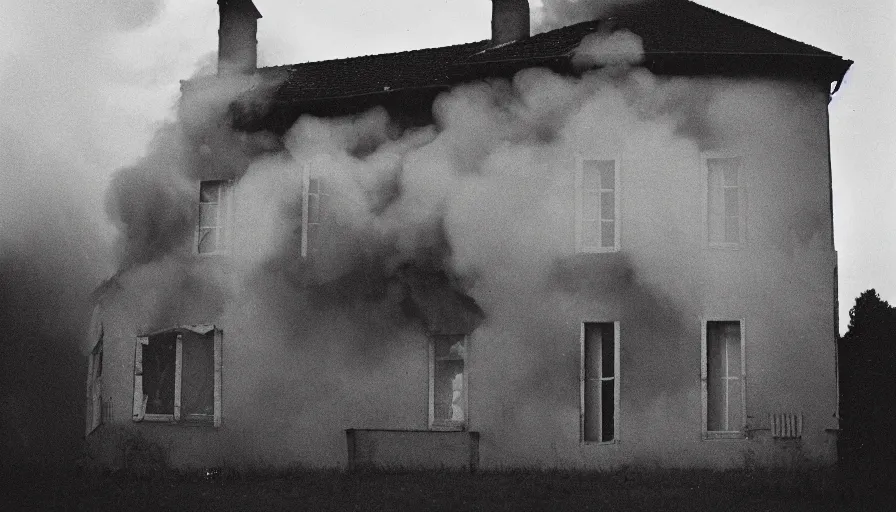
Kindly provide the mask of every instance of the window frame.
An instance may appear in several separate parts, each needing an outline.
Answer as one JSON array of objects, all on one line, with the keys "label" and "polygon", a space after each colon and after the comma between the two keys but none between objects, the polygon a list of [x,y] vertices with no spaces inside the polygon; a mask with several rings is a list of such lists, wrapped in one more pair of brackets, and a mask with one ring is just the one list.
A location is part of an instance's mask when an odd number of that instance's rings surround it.
[{"label": "window frame", "polygon": [[104,347],[102,330],[99,339],[92,350],[88,357],[88,373],[86,393],[86,416],[85,435],[89,435],[101,425],[104,423],[104,405],[102,396],[103,392],[103,355]]},{"label": "window frame", "polygon": [[[188,418],[181,417],[183,341],[182,336],[184,328],[166,329],[137,337],[135,345],[133,403],[133,411],[132,418],[134,422],[143,422],[185,423],[191,425],[220,427],[222,403],[221,395],[223,331],[212,325],[209,332],[213,332],[213,373],[214,377],[213,398],[213,406],[214,410],[210,423],[207,415],[192,415]],[[171,332],[177,332],[175,349],[174,401],[172,414],[162,414],[146,413],[146,400],[143,391],[143,352],[142,347],[148,345],[150,337]]]},{"label": "window frame", "polygon": [[[746,165],[746,159],[741,153],[722,151],[706,151],[701,153],[701,165],[703,176],[703,239],[705,246],[714,249],[739,250],[745,247],[747,238],[747,193],[744,172]],[[710,185],[710,173],[709,160],[724,160],[727,159],[740,159],[738,170],[738,181],[737,185],[739,206],[738,213],[738,242],[719,242],[710,240],[710,207],[709,203]]]},{"label": "window frame", "polygon": [[[621,218],[620,214],[621,194],[620,181],[622,159],[618,156],[603,155],[586,157],[580,154],[576,158],[575,193],[575,241],[576,253],[611,253],[620,251]],[[614,166],[614,238],[612,247],[603,247],[603,232],[599,231],[600,239],[596,247],[583,245],[583,201],[584,165],[585,161],[612,161]],[[599,203],[598,208],[598,216],[601,210]],[[605,190],[600,188],[598,194]]]},{"label": "window frame", "polygon": [[[320,251],[320,236],[321,228],[324,224],[322,216],[326,214],[326,210],[320,205],[328,203],[321,202],[321,197],[331,197],[333,193],[322,193],[324,180],[320,174],[313,177],[317,182],[317,192],[311,192],[312,166],[311,162],[305,162],[302,166],[302,201],[301,254],[304,259],[313,258],[316,253]],[[309,214],[310,199],[312,195],[318,197],[316,202],[318,209],[317,222],[312,223]],[[308,238],[309,228],[312,224],[316,225],[318,234],[317,247],[312,247],[313,240]]]},{"label": "window frame", "polygon": [[[428,350],[428,429],[434,431],[466,431],[470,420],[468,395],[469,391],[469,360],[471,336],[467,334],[430,334],[428,338],[427,346]],[[435,369],[436,339],[448,336],[463,336],[464,345],[463,372],[463,393],[462,397],[464,414],[464,420],[460,421],[446,420],[435,420]]]},{"label": "window frame", "polygon": [[[747,405],[746,395],[747,381],[746,377],[747,373],[745,353],[746,339],[746,333],[745,318],[719,317],[703,317],[701,321],[701,392],[702,414],[701,436],[702,440],[726,439],[745,439],[747,431]],[[712,322],[736,322],[740,325],[740,345],[741,371],[740,375],[741,385],[740,401],[742,424],[740,430],[714,431],[708,431],[708,368],[707,345],[707,323]]]},{"label": "window frame", "polygon": [[[590,445],[611,445],[620,443],[621,389],[621,360],[620,353],[621,331],[621,323],[617,320],[610,321],[604,320],[587,320],[580,322],[580,374],[579,419],[580,443]],[[614,398],[614,438],[608,441],[597,440],[599,441],[586,440],[585,410],[586,406],[586,386],[588,379],[586,368],[586,324],[612,324],[614,331]],[[600,396],[598,405],[602,406],[603,396]],[[601,375],[599,379],[604,382],[605,377]],[[602,431],[598,438],[603,438]],[[597,366],[602,368],[601,361]],[[602,350],[599,357],[602,357]]]},{"label": "window frame", "polygon": [[[194,233],[193,250],[193,254],[202,257],[217,256],[229,254],[231,249],[232,239],[234,231],[233,227],[234,215],[234,180],[230,179],[204,179],[198,181],[198,186],[199,200],[196,204],[197,209],[196,224]],[[201,190],[202,184],[207,182],[220,182],[224,184],[224,203],[223,213],[219,210],[217,218],[219,222],[223,215],[224,221],[224,228],[216,227],[219,230],[223,229],[226,235],[226,242],[222,248],[218,244],[219,237],[216,237],[216,251],[204,252],[199,251],[200,238],[202,229],[201,224]],[[221,201],[221,196],[219,196],[219,206]]]}]

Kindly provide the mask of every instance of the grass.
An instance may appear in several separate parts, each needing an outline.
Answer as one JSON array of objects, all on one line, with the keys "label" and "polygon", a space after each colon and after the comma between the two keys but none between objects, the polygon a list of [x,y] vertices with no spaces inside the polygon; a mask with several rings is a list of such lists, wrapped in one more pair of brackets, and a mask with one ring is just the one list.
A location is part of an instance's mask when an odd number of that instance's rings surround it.
[{"label": "grass", "polygon": [[162,511],[172,510],[247,511],[303,510],[324,511],[362,510],[379,511],[524,511],[528,510],[661,511],[759,511],[890,510],[895,502],[880,479],[880,471],[850,474],[834,469],[771,470],[767,469],[711,470],[663,470],[631,468],[610,472],[545,471],[537,470],[488,471],[473,474],[454,472],[415,472],[409,471],[344,473],[336,471],[293,469],[283,471],[263,470],[237,471],[226,468],[207,479],[203,472],[167,472],[152,474],[20,474],[4,478],[12,492],[0,498],[1,510],[133,510]]}]

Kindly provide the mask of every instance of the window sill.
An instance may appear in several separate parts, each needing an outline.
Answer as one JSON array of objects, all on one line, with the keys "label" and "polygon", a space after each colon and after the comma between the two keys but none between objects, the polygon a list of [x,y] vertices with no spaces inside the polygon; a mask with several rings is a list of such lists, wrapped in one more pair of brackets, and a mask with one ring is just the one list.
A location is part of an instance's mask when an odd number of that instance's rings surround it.
[{"label": "window sill", "polygon": [[584,440],[580,443],[586,446],[610,446],[619,444],[619,440],[603,441],[584,441]]},{"label": "window sill", "polygon": [[434,424],[430,425],[429,430],[432,431],[440,431],[447,432],[462,431],[466,430],[465,425],[461,423],[455,423],[453,424]]},{"label": "window sill", "polygon": [[600,254],[615,253],[619,252],[619,247],[608,247],[606,248],[576,248],[576,254]]},{"label": "window sill", "polygon": [[711,432],[702,432],[702,440],[746,440],[747,436],[743,432],[739,431],[715,431]]},{"label": "window sill", "polygon": [[164,423],[162,422],[172,423],[174,422],[174,418],[173,414],[154,414],[146,413],[141,420],[133,420],[136,422],[153,422]]},{"label": "window sill", "polygon": [[203,415],[194,415],[191,417],[182,418],[181,420],[175,420],[173,415],[163,414],[145,414],[142,420],[133,419],[135,423],[140,423],[144,422],[166,424],[187,427],[214,427],[214,417]]},{"label": "window sill", "polygon": [[744,245],[741,243],[708,243],[706,247],[710,250],[735,251],[744,249]]}]

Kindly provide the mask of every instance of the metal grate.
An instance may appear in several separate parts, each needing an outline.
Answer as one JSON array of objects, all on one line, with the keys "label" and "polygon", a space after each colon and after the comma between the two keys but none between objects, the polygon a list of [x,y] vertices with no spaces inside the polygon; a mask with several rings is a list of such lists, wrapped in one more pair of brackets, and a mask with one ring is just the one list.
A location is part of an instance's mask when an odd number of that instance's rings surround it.
[{"label": "metal grate", "polygon": [[769,417],[770,430],[774,438],[788,439],[801,438],[803,427],[803,414],[770,414]]}]

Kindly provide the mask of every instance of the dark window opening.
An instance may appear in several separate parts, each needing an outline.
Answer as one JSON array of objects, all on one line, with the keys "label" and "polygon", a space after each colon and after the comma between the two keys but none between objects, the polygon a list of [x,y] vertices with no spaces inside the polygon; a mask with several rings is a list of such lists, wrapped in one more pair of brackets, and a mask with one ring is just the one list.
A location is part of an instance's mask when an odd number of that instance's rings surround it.
[{"label": "dark window opening", "polygon": [[583,407],[583,439],[587,442],[613,442],[616,437],[617,399],[616,386],[618,385],[616,373],[616,336],[614,323],[610,322],[585,323],[584,330]]},{"label": "dark window opening", "polygon": [[145,413],[150,414],[161,414],[170,415],[174,413],[176,349],[177,333],[166,333],[150,337],[148,343],[143,349],[143,392],[146,398],[146,406]]}]

